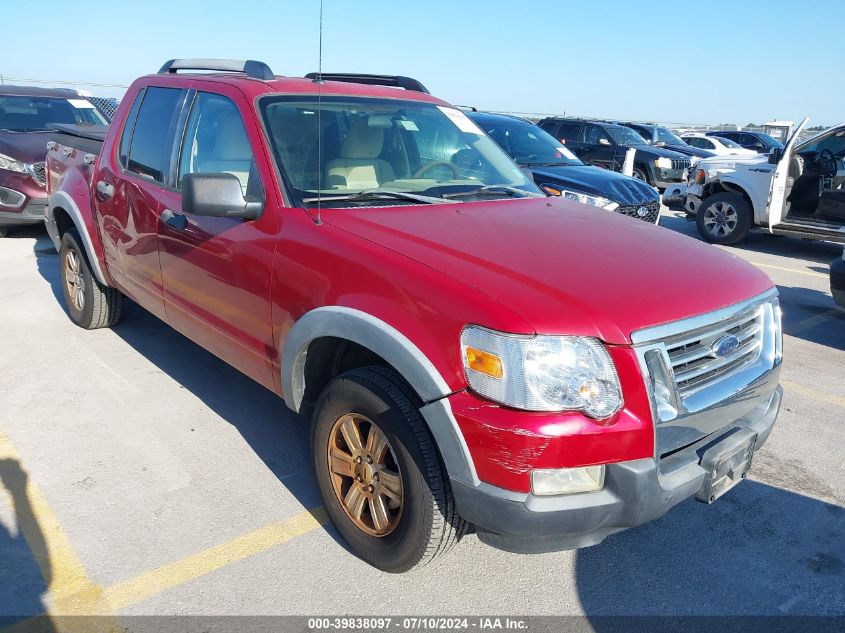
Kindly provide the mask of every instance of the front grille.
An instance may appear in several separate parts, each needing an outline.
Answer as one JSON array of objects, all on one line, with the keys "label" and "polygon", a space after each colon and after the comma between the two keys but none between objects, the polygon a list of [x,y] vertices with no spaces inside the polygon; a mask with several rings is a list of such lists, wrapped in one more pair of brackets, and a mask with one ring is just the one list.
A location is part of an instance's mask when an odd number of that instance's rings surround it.
[{"label": "front grille", "polygon": [[672,169],[676,170],[680,170],[689,169],[691,165],[691,161],[688,159],[672,159]]},{"label": "front grille", "polygon": [[42,187],[46,185],[46,167],[45,162],[40,162],[29,165],[29,169],[30,173],[37,183]]},{"label": "front grille", "polygon": [[[621,214],[643,220],[652,223],[656,222],[660,214],[660,201],[654,201],[656,202],[637,205],[628,205],[618,207],[616,211]],[[639,210],[644,209],[643,215]]]},{"label": "front grille", "polygon": [[[730,374],[755,361],[760,355],[763,343],[764,325],[764,310],[759,306],[755,306],[749,311],[727,320],[698,330],[678,335],[665,341],[665,346],[674,375],[677,391],[682,399],[723,379]],[[726,335],[733,335],[738,339],[739,345],[734,351],[724,356],[718,356],[713,350],[714,344]]]}]

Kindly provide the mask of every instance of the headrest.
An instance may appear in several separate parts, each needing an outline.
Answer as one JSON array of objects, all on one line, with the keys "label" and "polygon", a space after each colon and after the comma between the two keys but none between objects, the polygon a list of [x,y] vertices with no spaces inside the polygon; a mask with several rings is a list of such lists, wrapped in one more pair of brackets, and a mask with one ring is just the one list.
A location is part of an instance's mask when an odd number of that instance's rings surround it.
[{"label": "headrest", "polygon": [[382,150],[384,141],[384,132],[382,128],[369,126],[367,117],[363,117],[356,120],[351,126],[348,133],[341,146],[341,158],[348,159],[373,159],[379,156]]},{"label": "headrest", "polygon": [[215,137],[214,146],[214,160],[244,161],[252,159],[252,152],[240,116],[234,113],[221,117]]}]

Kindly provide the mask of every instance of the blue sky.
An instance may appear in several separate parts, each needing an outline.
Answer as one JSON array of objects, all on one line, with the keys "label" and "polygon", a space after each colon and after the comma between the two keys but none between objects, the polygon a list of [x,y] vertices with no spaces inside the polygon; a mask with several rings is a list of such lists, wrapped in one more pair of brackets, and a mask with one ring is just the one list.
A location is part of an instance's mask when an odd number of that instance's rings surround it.
[{"label": "blue sky", "polygon": [[[611,0],[488,1],[484,2],[380,0],[357,1],[324,0],[323,70],[405,74],[419,79],[436,95],[452,102],[496,110],[572,114],[695,123],[760,122],[774,118],[799,120],[809,114],[813,124],[832,124],[845,119],[845,86],[839,65],[845,1],[820,0],[804,5],[778,0],[746,2],[716,0],[635,2]],[[318,66],[318,0],[158,1],[41,0],[37,2],[4,2],[0,10],[4,31],[0,74],[9,77],[128,84],[137,76],[155,71],[170,57],[217,57],[252,58],[267,61],[277,74],[300,75]],[[97,94],[120,95],[120,89],[87,88]]]}]

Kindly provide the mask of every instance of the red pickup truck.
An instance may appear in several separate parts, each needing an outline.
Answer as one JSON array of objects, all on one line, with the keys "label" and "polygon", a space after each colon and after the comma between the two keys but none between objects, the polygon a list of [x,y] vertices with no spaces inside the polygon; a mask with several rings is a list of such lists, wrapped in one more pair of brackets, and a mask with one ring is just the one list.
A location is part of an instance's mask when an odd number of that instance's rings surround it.
[{"label": "red pickup truck", "polygon": [[325,74],[300,78],[276,77],[264,63],[221,60],[171,60],[159,72],[133,82],[107,131],[62,129],[49,146],[47,228],[60,254],[62,285],[70,319],[83,328],[109,327],[120,318],[122,297],[130,298],[200,345],[280,395],[291,409],[311,421],[313,467],[327,513],[355,553],[380,569],[398,573],[428,562],[458,541],[472,525],[483,542],[513,552],[539,552],[593,545],[615,532],[654,519],[689,496],[709,504],[745,477],[754,453],[767,439],[780,408],[781,324],[777,292],[766,275],[728,253],[660,228],[558,198],[546,198],[501,149],[459,110],[430,95],[420,83],[407,77]]}]

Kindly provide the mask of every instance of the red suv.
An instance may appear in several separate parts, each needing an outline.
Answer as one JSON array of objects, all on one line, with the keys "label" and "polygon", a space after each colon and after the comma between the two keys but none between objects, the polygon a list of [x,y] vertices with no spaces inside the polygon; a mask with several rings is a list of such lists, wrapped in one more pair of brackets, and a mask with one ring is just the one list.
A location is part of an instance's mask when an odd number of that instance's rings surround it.
[{"label": "red suv", "polygon": [[48,156],[51,189],[46,227],[60,253],[62,285],[70,318],[84,329],[110,326],[120,318],[122,296],[129,297],[213,353],[275,392],[312,427],[312,463],[327,512],[354,552],[380,569],[399,573],[425,563],[455,544],[472,524],[481,540],[499,548],[529,553],[593,545],[615,532],[654,519],[689,496],[710,504],[742,479],[773,426],[780,406],[781,329],[777,290],[757,268],[713,247],[633,219],[544,195],[501,149],[458,109],[430,95],[420,83],[409,78],[367,75],[276,76],[260,61],[175,60],[131,85],[98,152],[95,134],[64,126]]},{"label": "red suv", "polygon": [[59,123],[99,125],[105,124],[105,120],[92,103],[72,90],[0,85],[0,236],[5,234],[9,226],[43,223],[47,204],[45,167],[44,162],[47,141],[52,133],[51,125]]}]

